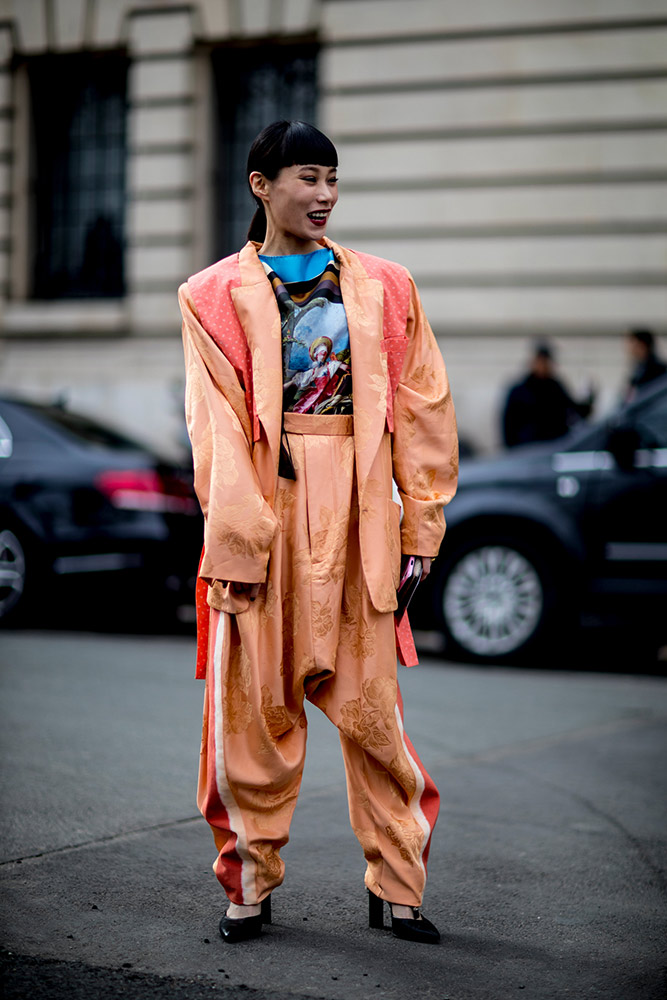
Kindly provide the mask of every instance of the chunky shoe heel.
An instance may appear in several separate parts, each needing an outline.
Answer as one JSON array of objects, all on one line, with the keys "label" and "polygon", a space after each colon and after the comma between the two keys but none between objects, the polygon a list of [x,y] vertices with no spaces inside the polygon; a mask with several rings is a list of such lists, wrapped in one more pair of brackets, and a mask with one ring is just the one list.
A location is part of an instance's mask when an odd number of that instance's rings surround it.
[{"label": "chunky shoe heel", "polygon": [[262,900],[261,907],[261,918],[263,924],[272,924],[271,901],[271,896],[270,894]]},{"label": "chunky shoe heel", "polygon": [[[391,929],[393,934],[400,939],[414,941],[420,943],[439,943],[440,935],[433,923],[424,917],[419,907],[411,907],[413,914],[412,918],[397,917],[391,914]],[[369,890],[369,927],[376,929],[384,929],[383,908],[384,901]]]},{"label": "chunky shoe heel", "polygon": [[384,900],[377,896],[370,890],[368,890],[369,910],[369,928],[376,929],[384,929],[384,921],[383,914]]}]

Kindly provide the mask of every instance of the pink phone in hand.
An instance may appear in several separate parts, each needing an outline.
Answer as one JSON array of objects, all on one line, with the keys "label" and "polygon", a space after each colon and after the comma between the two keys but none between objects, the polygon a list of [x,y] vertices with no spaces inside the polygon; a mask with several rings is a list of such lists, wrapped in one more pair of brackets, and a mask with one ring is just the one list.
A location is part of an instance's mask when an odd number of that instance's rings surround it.
[{"label": "pink phone in hand", "polygon": [[423,570],[422,559],[418,556],[410,556],[406,563],[401,579],[397,593],[398,606],[395,612],[396,617],[400,620],[404,615],[411,600],[420,582]]}]

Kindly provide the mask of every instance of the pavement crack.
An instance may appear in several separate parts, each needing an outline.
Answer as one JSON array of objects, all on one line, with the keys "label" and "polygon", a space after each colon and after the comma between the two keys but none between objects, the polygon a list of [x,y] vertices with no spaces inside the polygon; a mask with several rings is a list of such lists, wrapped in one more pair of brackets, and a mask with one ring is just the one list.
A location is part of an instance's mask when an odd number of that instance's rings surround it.
[{"label": "pavement crack", "polygon": [[[612,814],[607,812],[599,807],[585,796],[570,791],[571,797],[585,807],[594,815],[604,820],[617,830],[634,850],[640,860],[653,876],[662,891],[667,893],[667,880],[663,871],[652,859],[639,838],[634,835],[623,823]],[[546,782],[557,790],[562,790],[556,785]]]},{"label": "pavement crack", "polygon": [[[631,847],[643,865],[651,874],[657,885],[662,892],[667,892],[667,879],[662,868],[655,863],[645,848],[641,840],[630,831],[617,817],[596,805],[592,800],[570,788],[565,787],[540,775],[539,781],[542,786],[546,786],[580,804],[593,815],[602,820],[617,830]],[[517,765],[505,764],[504,767],[533,780],[538,780],[531,772]]]},{"label": "pavement crack", "polygon": [[131,837],[203,821],[201,816],[197,815],[123,831],[51,849],[0,861],[0,868],[15,864],[70,852],[93,846],[109,843]]}]

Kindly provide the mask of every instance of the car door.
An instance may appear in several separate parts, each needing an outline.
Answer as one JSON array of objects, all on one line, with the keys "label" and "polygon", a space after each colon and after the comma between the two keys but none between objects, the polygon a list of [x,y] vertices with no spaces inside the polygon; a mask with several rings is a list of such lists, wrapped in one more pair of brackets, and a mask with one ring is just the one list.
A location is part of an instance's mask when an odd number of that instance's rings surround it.
[{"label": "car door", "polygon": [[585,531],[589,563],[594,591],[631,602],[624,607],[634,615],[639,611],[654,614],[655,608],[667,598],[667,385],[660,391],[653,391],[623,414],[618,425],[608,435],[606,449],[596,457],[597,468],[589,486]]}]

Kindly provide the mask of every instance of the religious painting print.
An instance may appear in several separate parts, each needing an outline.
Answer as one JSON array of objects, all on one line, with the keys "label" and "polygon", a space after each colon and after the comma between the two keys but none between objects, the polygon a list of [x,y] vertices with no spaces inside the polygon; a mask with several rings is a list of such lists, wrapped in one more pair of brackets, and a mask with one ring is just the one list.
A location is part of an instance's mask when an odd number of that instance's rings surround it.
[{"label": "religious painting print", "polygon": [[283,357],[283,407],[286,412],[317,414],[352,414],[352,389],[349,334],[345,311],[340,290],[339,267],[335,260],[331,260],[320,274],[306,280],[283,283],[274,270],[268,273],[280,307]]},{"label": "religious painting print", "polygon": [[[302,314],[297,315],[294,330],[289,338],[283,337],[285,382],[284,387],[284,409],[300,413],[352,413],[349,337],[343,308],[323,301],[321,317],[318,322],[311,325]],[[333,336],[320,333],[324,329],[328,330]]]}]

